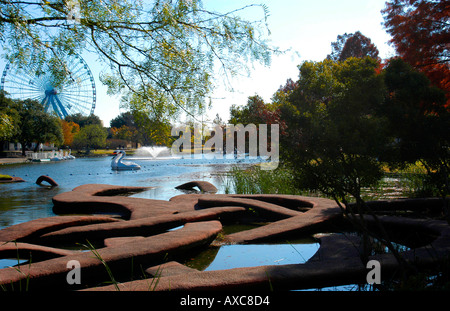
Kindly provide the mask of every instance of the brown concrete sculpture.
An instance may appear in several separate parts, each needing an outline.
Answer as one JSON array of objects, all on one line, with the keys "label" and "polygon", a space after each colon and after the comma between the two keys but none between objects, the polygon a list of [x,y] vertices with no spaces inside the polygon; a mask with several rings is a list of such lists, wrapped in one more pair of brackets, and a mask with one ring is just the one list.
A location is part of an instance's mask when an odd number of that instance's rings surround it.
[{"label": "brown concrete sculpture", "polygon": [[40,185],[44,185],[41,183],[46,182],[52,187],[54,187],[58,186],[58,183],[52,178],[48,176],[44,175],[41,176],[37,178],[39,179],[36,180],[36,184]]},{"label": "brown concrete sculpture", "polygon": [[[156,290],[209,290],[259,288],[268,290],[270,285],[273,289],[296,289],[358,283],[364,283],[367,271],[359,256],[358,246],[361,242],[358,237],[339,234],[326,234],[319,237],[320,249],[307,263],[288,265],[264,266],[213,271],[200,271],[184,266],[181,262],[190,252],[207,247],[222,232],[215,245],[223,243],[256,243],[279,240],[331,231],[345,221],[341,210],[334,201],[328,199],[287,195],[234,195],[212,194],[183,194],[172,198],[168,201],[136,198],[116,195],[123,193],[141,191],[148,187],[131,187],[92,184],[81,186],[53,198],[55,214],[105,214],[101,216],[58,216],[39,219],[0,230],[0,256],[4,258],[14,253],[24,258],[31,252],[33,262],[16,267],[0,269],[0,286],[6,288],[27,281],[31,289],[54,288],[97,290],[149,290],[149,284],[157,284]],[[402,253],[405,258],[418,261],[419,265],[428,266],[449,254],[449,241],[450,233],[448,223],[440,221],[381,216],[377,218],[387,227],[398,227],[404,230],[422,231],[432,236],[429,241]],[[257,219],[266,224],[255,228],[226,235],[222,231],[222,225],[242,220]],[[74,260],[80,264],[82,271],[82,283],[77,285],[69,285],[65,278],[70,271],[66,264]],[[398,269],[398,264],[391,254],[381,254],[370,257],[382,262],[383,275],[388,275]],[[130,275],[132,271],[146,272],[147,276],[144,280],[130,281],[121,278]],[[122,282],[109,286],[98,286],[100,282],[111,281],[111,275],[106,274],[106,267]],[[78,245],[79,250],[67,250],[58,248],[62,245]],[[384,208],[395,209],[395,202],[381,204]],[[208,189],[216,188],[202,181],[201,188]],[[367,215],[367,223],[375,221]],[[198,181],[187,184],[199,186]],[[434,200],[423,204],[437,204]]]},{"label": "brown concrete sculpture", "polygon": [[211,243],[222,228],[220,222],[216,221],[189,223],[182,229],[140,239],[133,239],[133,243],[120,243],[110,247],[106,247],[95,250],[94,255],[90,252],[81,252],[21,266],[20,270],[16,268],[0,269],[0,285],[13,287],[22,281],[30,280],[30,289],[35,289],[41,290],[47,288],[51,289],[54,285],[59,289],[66,287],[70,289],[70,285],[65,282],[65,278],[69,270],[67,266],[68,262],[75,260],[79,263],[83,270],[84,286],[91,284],[96,284],[105,277],[104,261],[116,275],[128,274],[135,269],[138,269],[140,264],[156,263],[163,260],[166,254],[174,254],[182,252],[188,249]]},{"label": "brown concrete sculpture", "polygon": [[216,193],[218,190],[215,186],[208,182],[202,181],[190,181],[192,182],[185,183],[176,187],[176,189],[185,190],[194,190],[195,186],[199,189],[201,193]]},{"label": "brown concrete sculpture", "polygon": [[20,177],[5,177],[0,179],[0,183],[10,183],[21,182],[25,182],[25,180]]},{"label": "brown concrete sculpture", "polygon": [[[243,290],[247,289],[267,291],[271,289],[282,290],[317,288],[351,284],[366,284],[367,269],[360,257],[361,239],[355,236],[348,236],[339,234],[320,237],[321,245],[318,251],[308,262],[301,264],[277,265],[230,269],[215,271],[198,271],[190,269],[180,269],[180,265],[170,264],[165,264],[147,269],[151,275],[158,278],[158,285],[156,289],[161,291],[194,290]],[[381,219],[388,224],[397,223],[405,228],[413,230],[421,230],[437,234],[437,238],[430,244],[412,250],[401,252],[404,259],[415,263],[417,267],[430,267],[447,258],[450,251],[450,228],[446,222],[440,221],[425,221],[386,216]],[[388,279],[399,272],[399,262],[389,253],[370,256],[369,260],[377,260],[382,264],[383,277]],[[126,291],[144,291],[149,280],[140,280],[119,284],[119,289]],[[87,289],[97,291],[107,291],[116,290],[111,286],[106,286]]]}]

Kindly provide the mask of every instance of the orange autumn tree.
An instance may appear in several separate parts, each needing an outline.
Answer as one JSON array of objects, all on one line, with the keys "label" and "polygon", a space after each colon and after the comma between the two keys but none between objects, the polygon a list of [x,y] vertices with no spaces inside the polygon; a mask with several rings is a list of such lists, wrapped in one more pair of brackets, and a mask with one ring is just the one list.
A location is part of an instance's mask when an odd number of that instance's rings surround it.
[{"label": "orange autumn tree", "polygon": [[450,57],[450,1],[446,0],[437,1],[429,0],[391,0],[386,2],[386,7],[382,12],[384,16],[386,30],[392,37],[391,43],[393,43],[400,57],[414,67],[425,74],[433,84],[445,91],[447,98],[447,107],[450,106],[450,69],[449,65]]},{"label": "orange autumn tree", "polygon": [[71,146],[73,142],[74,136],[80,131],[80,127],[77,123],[73,122],[69,122],[64,120],[61,120],[62,129],[64,137],[64,145],[67,146]]}]

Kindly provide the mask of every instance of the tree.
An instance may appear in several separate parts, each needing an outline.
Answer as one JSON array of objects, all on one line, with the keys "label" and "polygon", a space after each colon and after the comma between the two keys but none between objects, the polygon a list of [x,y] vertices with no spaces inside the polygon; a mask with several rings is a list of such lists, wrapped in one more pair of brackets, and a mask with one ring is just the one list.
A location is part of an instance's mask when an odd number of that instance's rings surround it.
[{"label": "tree", "polygon": [[280,138],[285,155],[298,173],[297,182],[300,187],[321,191],[346,204],[349,194],[358,201],[362,201],[360,188],[372,185],[381,177],[380,165],[376,159],[387,143],[383,120],[375,116],[375,109],[383,99],[384,91],[382,78],[374,72],[378,65],[374,59],[367,57],[365,58],[350,58],[341,63],[328,60],[320,62],[306,62],[301,65],[298,86],[291,95],[288,103],[281,107],[282,118],[286,123],[286,134]]},{"label": "tree", "polygon": [[111,126],[110,130],[112,138],[115,139],[125,140],[131,142],[142,142],[140,135],[138,135],[138,129],[134,119],[134,116],[132,112],[127,111],[127,112],[122,113],[118,116],[110,121],[110,126]]},{"label": "tree", "polygon": [[128,111],[123,113],[122,113],[118,116],[110,121],[110,127],[113,128],[119,128],[125,125],[129,127],[134,127],[135,125],[134,117],[132,113]]},{"label": "tree", "polygon": [[76,149],[80,150],[84,148],[88,151],[86,152],[89,153],[91,149],[101,148],[105,147],[106,143],[106,139],[108,134],[105,128],[100,125],[96,124],[92,124],[82,127],[80,130],[75,136],[73,141],[73,145]]},{"label": "tree", "polygon": [[74,136],[80,131],[80,127],[77,123],[65,121],[66,120],[61,120],[61,124],[64,138],[64,143],[62,143],[66,146],[71,146],[73,142]]},{"label": "tree", "polygon": [[[22,66],[32,63],[37,65],[37,72],[41,71],[45,63],[56,63],[51,68],[53,76],[60,81],[70,74],[64,65],[64,58],[60,57],[61,52],[72,54],[89,47],[111,70],[101,73],[101,80],[108,88],[110,94],[132,93],[135,97],[134,103],[140,104],[137,109],[146,108],[155,111],[163,111],[170,116],[179,111],[190,112],[204,106],[204,98],[212,91],[214,70],[219,65],[224,77],[230,77],[248,66],[249,61],[257,61],[268,65],[272,51],[265,40],[268,11],[265,5],[251,5],[226,13],[213,12],[203,7],[200,0],[158,0],[150,2],[119,0],[79,0],[75,1],[36,1],[22,2],[0,1],[0,42],[6,51],[9,60]],[[261,8],[261,19],[248,21],[241,18],[243,12],[253,8]]]},{"label": "tree", "polygon": [[123,125],[119,128],[114,128],[116,127],[111,128],[112,136],[115,139],[117,139],[129,141],[136,141],[137,132],[135,127],[130,127],[126,125]]},{"label": "tree", "polygon": [[1,113],[0,111],[0,141],[2,141],[7,140],[13,136],[14,127],[12,118],[8,115],[5,113]]},{"label": "tree", "polygon": [[63,135],[60,120],[56,115],[51,115],[45,112],[44,107],[37,101],[28,99],[26,100],[17,100],[15,106],[18,112],[20,120],[20,129],[12,139],[21,143],[22,147],[22,155],[25,155],[26,148],[32,143],[36,143],[36,149],[40,143],[54,143],[60,146],[63,142]]},{"label": "tree", "polygon": [[[431,84],[428,78],[422,73],[416,70],[400,58],[397,58],[389,61],[383,73],[388,95],[380,109],[389,122],[389,132],[393,139],[393,143],[389,153],[385,153],[382,158],[392,164],[399,165],[420,161],[427,170],[427,183],[433,185],[439,191],[428,195],[439,195],[445,198],[450,192],[450,130],[450,109],[445,106],[446,100],[444,92]],[[447,206],[445,210],[450,220],[450,214]]]},{"label": "tree", "polygon": [[86,116],[80,113],[76,113],[76,114],[66,116],[64,121],[71,122],[78,124],[80,128],[84,127],[88,125],[92,125],[93,124],[102,126],[102,122],[99,117],[93,114]]},{"label": "tree", "polygon": [[447,100],[447,105],[450,105],[450,71],[449,67],[450,55],[449,43],[450,39],[450,3],[446,0],[442,1],[424,0],[391,0],[386,3],[386,7],[382,12],[384,16],[386,30],[392,37],[391,43],[395,46],[398,53],[403,59],[415,68],[426,74],[433,84],[437,86],[446,92]]},{"label": "tree", "polygon": [[274,102],[279,102],[285,101],[287,95],[288,97],[298,86],[299,85],[295,82],[290,78],[288,78],[284,86],[282,84],[279,88],[275,94],[273,95],[272,100]]},{"label": "tree", "polygon": [[[385,118],[377,115],[378,108],[384,100],[385,90],[382,76],[377,74],[378,62],[371,57],[359,58],[351,57],[342,62],[337,62],[327,59],[321,62],[304,62],[300,67],[300,77],[297,83],[298,87],[294,90],[286,104],[281,107],[282,117],[286,122],[286,134],[280,137],[282,152],[293,168],[296,185],[302,189],[317,190],[334,198],[352,224],[363,233],[364,252],[360,256],[365,264],[369,254],[369,236],[375,237],[386,245],[401,264],[405,263],[393,246],[384,229],[365,203],[361,194],[361,189],[376,184],[382,176],[381,164],[378,160],[379,155],[384,153],[392,141],[387,133],[387,124]],[[380,233],[369,230],[363,216],[366,213],[370,213],[378,224]],[[351,196],[355,201],[355,205],[348,202]]]},{"label": "tree", "polygon": [[244,125],[251,124],[278,124],[281,122],[279,114],[279,110],[277,105],[272,103],[265,103],[263,98],[258,95],[248,97],[246,106],[242,106],[232,105],[230,108],[230,118],[229,123],[235,125],[240,123]]},{"label": "tree", "polygon": [[15,136],[18,132],[20,128],[20,117],[17,110],[15,108],[16,104],[11,98],[7,97],[4,91],[0,91],[0,142],[5,141]]},{"label": "tree", "polygon": [[151,114],[147,113],[146,111],[134,110],[132,112],[134,120],[136,126],[137,138],[139,142],[144,145],[152,145],[169,146],[173,142],[173,138],[171,136],[171,125],[167,120],[156,118],[150,118]]},{"label": "tree", "polygon": [[369,38],[361,34],[358,30],[355,34],[350,34],[338,35],[336,42],[331,43],[332,49],[332,53],[327,56],[327,58],[336,61],[344,61],[350,57],[363,58],[367,56],[371,57],[379,61],[379,52],[377,48],[371,41]]},{"label": "tree", "polygon": [[229,123],[235,125],[240,123],[245,125],[250,124],[258,124],[263,122],[260,115],[261,110],[265,109],[265,103],[263,99],[258,95],[248,97],[246,106],[238,106],[233,104],[230,108],[230,118]]},{"label": "tree", "polygon": [[128,111],[121,114],[110,122],[112,134],[113,138],[136,142],[145,145],[163,145],[168,146],[172,141],[170,133],[171,131],[171,126],[169,122],[163,118],[159,117],[151,117],[154,115],[147,110],[141,110],[137,109],[137,110]]}]

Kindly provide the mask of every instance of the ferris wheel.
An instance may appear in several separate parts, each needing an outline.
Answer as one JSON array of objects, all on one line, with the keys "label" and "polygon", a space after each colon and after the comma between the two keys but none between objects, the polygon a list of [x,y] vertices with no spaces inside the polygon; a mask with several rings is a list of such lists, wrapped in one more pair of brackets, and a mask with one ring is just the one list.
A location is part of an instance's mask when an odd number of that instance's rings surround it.
[{"label": "ferris wheel", "polygon": [[6,65],[1,78],[0,89],[8,93],[11,98],[23,100],[28,99],[36,100],[44,106],[46,112],[50,113],[54,112],[62,119],[69,115],[80,113],[83,115],[89,115],[93,113],[96,105],[96,92],[95,81],[89,67],[81,56],[75,54],[64,56],[64,61],[66,68],[64,77],[57,83],[48,65],[40,68],[36,65],[31,65],[24,68],[19,68],[9,63]]}]

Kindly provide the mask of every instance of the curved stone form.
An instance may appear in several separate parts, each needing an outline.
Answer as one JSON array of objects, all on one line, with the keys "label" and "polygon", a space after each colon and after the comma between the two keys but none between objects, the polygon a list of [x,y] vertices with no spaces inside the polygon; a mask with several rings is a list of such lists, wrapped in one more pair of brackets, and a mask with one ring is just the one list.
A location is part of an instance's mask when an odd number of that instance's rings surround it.
[{"label": "curved stone form", "polygon": [[43,234],[68,227],[75,226],[82,226],[91,224],[95,224],[113,222],[119,222],[120,220],[109,217],[101,216],[56,216],[52,217],[42,218],[11,226],[0,230],[0,242],[21,241],[28,241],[38,237]]},{"label": "curved stone form", "polygon": [[[183,274],[170,270],[173,265],[179,271],[181,271],[177,266],[172,264],[168,268],[161,264],[161,268],[169,269],[168,273],[162,275],[158,280],[158,285],[154,290],[166,291],[191,290],[245,290],[249,288],[253,290],[283,290],[316,288],[349,284],[366,283],[367,269],[361,261],[356,246],[360,242],[358,238],[336,234],[328,236],[320,237],[321,245],[318,252],[305,264],[278,265],[231,269],[216,271],[196,271],[188,270]],[[431,267],[441,260],[446,260],[450,251],[450,228],[446,222],[440,221],[426,221],[385,216],[379,219],[388,225],[396,223],[412,230],[418,229],[435,232],[438,236],[431,244],[400,253],[405,259],[421,267]],[[381,255],[370,256],[369,260],[375,259],[381,263],[383,278],[388,278],[398,272],[399,267],[398,263],[392,254],[379,254]],[[138,291],[147,290],[145,285],[148,280],[120,283],[118,289],[128,291]],[[106,286],[87,289],[97,291],[107,291],[116,290],[111,286]],[[149,271],[155,273],[156,266]]]},{"label": "curved stone form", "polygon": [[36,180],[36,184],[41,185],[42,185],[42,182],[47,182],[50,186],[54,187],[58,186],[58,184],[55,180],[48,176],[44,175],[41,176],[37,178],[39,179]]},{"label": "curved stone form", "polygon": [[[268,216],[272,220],[284,219],[289,217],[303,215],[301,209],[320,209],[323,203],[327,202],[326,209],[332,204],[337,205],[331,200],[326,199],[283,195],[274,196],[272,195],[224,195],[217,194],[211,195],[199,195],[193,194],[176,196],[169,201],[144,199],[119,196],[112,196],[117,194],[148,189],[147,187],[129,187],[93,184],[76,187],[73,191],[60,194],[53,198],[54,208],[55,213],[59,214],[72,213],[91,213],[102,212],[117,213],[130,220],[163,215],[180,213],[194,210],[197,208],[206,208],[216,206],[239,206],[247,208],[253,208]],[[280,202],[284,202],[286,206],[280,205]],[[296,209],[291,207],[295,205],[299,207]]]},{"label": "curved stone form", "polygon": [[[156,263],[162,261],[167,254],[177,254],[212,242],[222,229],[221,223],[217,221],[199,222],[186,224],[182,229],[140,239],[134,239],[133,243],[121,243],[117,245],[96,250],[97,254],[101,257],[116,274],[130,275],[130,271],[138,269],[140,264]],[[0,284],[5,288],[17,286],[19,282],[29,279],[30,289],[42,289],[55,286],[59,289],[66,287],[72,289],[66,282],[66,275],[70,270],[67,266],[68,261],[77,260],[83,270],[83,285],[96,284],[106,276],[102,261],[91,252],[84,252],[73,255],[60,257],[40,262],[20,266],[20,271],[15,268],[0,269]]]},{"label": "curved stone form", "polygon": [[[190,222],[228,217],[238,218],[239,214],[250,208],[255,209],[272,220],[283,219],[262,227],[233,234],[228,236],[228,240],[233,243],[246,243],[267,240],[303,230],[311,229],[316,226],[340,217],[342,213],[333,200],[285,195],[182,195],[173,198],[169,201],[165,201],[105,196],[105,194],[135,190],[135,188],[100,185],[87,185],[83,187],[79,187],[68,193],[56,196],[54,200],[63,210],[72,212],[76,209],[91,213],[99,210],[98,205],[92,205],[92,202],[101,203],[113,209],[121,208],[130,212],[131,215],[154,215],[150,217],[130,217],[131,220],[117,224],[86,225],[81,227],[73,227],[55,230],[40,237],[42,242],[48,243],[66,241],[78,241],[85,238],[100,239],[132,235],[145,235],[154,234]],[[74,202],[67,202],[71,199],[77,200]],[[114,205],[108,204],[115,200]]]},{"label": "curved stone form", "polygon": [[175,187],[176,189],[189,190],[193,190],[194,187],[198,187],[201,193],[216,193],[218,190],[215,186],[208,182],[204,181],[191,181]]},{"label": "curved stone form", "polygon": [[171,262],[166,263],[146,269],[145,271],[148,275],[152,277],[157,278],[175,275],[184,275],[188,273],[197,272],[198,272],[198,270],[191,268],[190,268],[175,261],[171,261]]},{"label": "curved stone form", "polygon": [[[221,222],[248,217],[250,208],[269,223],[260,227],[227,235],[221,241],[232,243],[254,243],[318,232],[328,228],[330,224],[343,221],[342,212],[335,202],[327,199],[287,195],[233,195],[211,194],[186,194],[173,197],[169,201],[142,199],[115,195],[128,192],[143,191],[148,187],[127,187],[91,184],[78,187],[72,191],[60,194],[53,198],[55,213],[100,213],[119,214],[125,219],[103,216],[58,216],[39,219],[0,230],[0,258],[19,252],[21,257],[30,251],[42,261],[13,268],[0,269],[0,285],[5,288],[27,279],[33,288],[61,288],[68,286],[65,278],[69,270],[66,266],[69,260],[79,260],[83,273],[83,288],[98,284],[107,279],[103,262],[115,273],[129,277],[131,271],[142,271],[149,267],[147,274],[158,277],[157,290],[202,290],[241,289],[269,289],[269,282],[274,289],[295,289],[359,283],[365,283],[367,269],[361,262],[358,251],[359,240],[355,237],[345,237],[341,235],[322,236],[320,249],[306,264],[266,266],[202,272],[184,266],[176,262],[161,264],[166,254],[176,255],[197,247],[209,245],[222,229]],[[430,266],[441,258],[447,258],[450,250],[450,231],[446,222],[379,216],[385,226],[427,232],[437,237],[431,244],[402,253],[407,259],[418,260],[419,265]],[[60,243],[86,242],[86,239],[95,243],[100,260],[91,252],[70,251],[48,247]],[[391,254],[372,256],[382,263],[383,275],[388,275],[399,267]],[[152,279],[121,283],[120,288],[126,290],[148,290]],[[398,204],[405,205],[405,201],[381,203],[384,208],[392,209]],[[93,290],[116,290],[114,286],[93,288]],[[368,223],[374,222],[371,217],[366,217]],[[12,243],[3,242],[20,241]]]},{"label": "curved stone form", "polygon": [[104,240],[104,246],[107,247],[115,247],[122,244],[129,243],[133,243],[138,240],[144,239],[146,237],[140,236],[132,236],[128,237],[124,237],[108,238]]},{"label": "curved stone form", "polygon": [[54,206],[53,210],[56,214],[79,213],[108,213],[119,214],[126,219],[134,219],[154,216],[162,214],[172,214],[179,211],[170,208],[172,207],[167,201],[159,200],[152,200],[119,196],[115,196],[124,193],[142,191],[153,187],[132,187],[116,186],[97,184],[87,184],[74,188],[72,191],[59,194],[52,198]]},{"label": "curved stone form", "polygon": [[216,206],[242,206],[246,208],[252,208],[271,219],[276,220],[282,219],[295,216],[302,215],[302,212],[296,211],[274,204],[259,200],[253,198],[248,196],[236,198],[231,197],[224,195],[212,195],[208,196],[205,196],[198,199],[198,206],[201,208],[206,208]]},{"label": "curved stone form", "polygon": [[66,249],[55,248],[32,244],[27,243],[15,242],[0,242],[0,258],[18,258],[21,260],[30,260],[33,262],[45,260],[56,257],[72,255],[78,253],[77,251],[65,250]]},{"label": "curved stone form", "polygon": [[[227,240],[231,243],[239,243],[262,242],[289,235],[290,234],[304,232],[318,228],[330,222],[340,220],[342,215],[341,210],[334,201],[327,199],[306,197],[290,195],[231,195],[229,196],[219,195],[207,196],[199,199],[199,206],[208,206],[226,204],[235,204],[239,205],[240,201],[242,206],[255,208],[267,215],[268,214],[274,218],[279,220],[254,229],[238,232],[227,236]],[[276,202],[283,205],[277,205],[267,202]],[[303,209],[307,212],[298,212]],[[282,206],[290,206],[288,208]]]},{"label": "curved stone form", "polygon": [[25,182],[25,180],[20,177],[12,177],[9,179],[0,179],[0,183],[8,183],[21,182]]},{"label": "curved stone form", "polygon": [[139,219],[112,223],[95,224],[65,228],[60,230],[56,230],[42,235],[39,238],[41,242],[46,243],[83,241],[87,239],[91,241],[115,237],[123,237],[128,236],[157,234],[176,227],[184,225],[191,222],[214,220],[219,218],[235,216],[240,212],[244,212],[246,208],[238,207],[219,207],[212,209],[186,212],[177,214],[164,215]]},{"label": "curved stone form", "polygon": [[[98,250],[104,260],[118,269],[123,269],[118,263],[124,258],[134,258],[141,252],[147,253],[147,249],[159,245],[160,253],[184,249],[179,240],[171,251],[170,243],[164,240],[166,236],[177,236],[177,239],[187,234],[193,234],[192,228],[207,220],[219,219],[223,221],[230,218],[237,219],[251,207],[272,220],[282,219],[286,220],[304,215],[303,210],[326,214],[322,208],[329,209],[332,201],[328,200],[290,196],[258,196],[252,195],[240,196],[191,194],[176,196],[168,201],[141,199],[113,195],[134,191],[139,191],[148,188],[104,185],[85,185],[76,188],[72,191],[57,195],[53,199],[55,212],[72,213],[96,213],[100,212],[119,213],[130,220],[122,220],[110,217],[101,216],[58,216],[39,219],[0,230],[0,241],[31,241],[46,245],[54,243],[69,243],[89,241],[103,241],[107,247]],[[71,260],[81,260],[84,270],[101,270],[99,263],[92,263],[92,255],[80,254],[71,255],[32,264],[26,272],[35,284],[41,280],[55,280],[68,271],[61,262]],[[205,240],[203,232],[202,234],[184,238],[190,240],[186,247],[196,246],[198,239],[203,242],[199,244],[209,243],[222,227],[218,221],[210,221],[213,225],[213,233]],[[15,276],[11,269],[2,269],[0,273],[0,280],[8,279],[12,283],[20,281],[21,276]],[[266,237],[272,235],[276,236],[287,229],[266,231]],[[165,230],[184,225],[182,229],[165,233]],[[327,216],[334,217],[339,214],[336,209]],[[55,256],[66,254],[55,251]],[[147,241],[151,241],[155,245],[150,247]],[[257,232],[249,230],[247,235]],[[25,249],[30,246],[20,245]],[[322,205],[325,201],[329,205]],[[37,248],[45,246],[36,245]],[[97,274],[89,272],[93,276]]]}]

